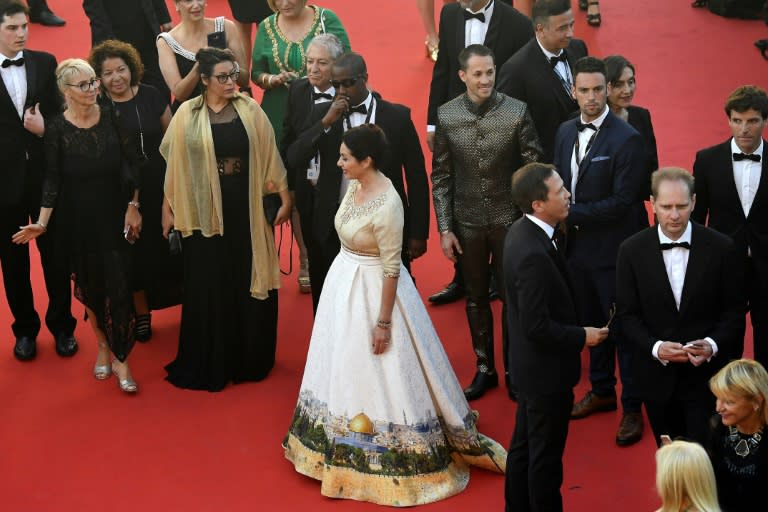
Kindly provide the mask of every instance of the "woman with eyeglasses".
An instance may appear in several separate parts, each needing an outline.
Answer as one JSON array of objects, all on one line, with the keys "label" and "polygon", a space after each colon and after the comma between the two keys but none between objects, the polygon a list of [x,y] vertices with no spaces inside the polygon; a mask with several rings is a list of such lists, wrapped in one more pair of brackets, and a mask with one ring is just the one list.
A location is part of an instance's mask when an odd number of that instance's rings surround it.
[{"label": "woman with eyeglasses", "polygon": [[151,321],[151,311],[179,304],[181,280],[180,263],[170,256],[168,245],[162,234],[161,211],[165,170],[165,163],[158,150],[161,139],[171,119],[168,98],[152,86],[141,83],[144,67],[137,50],[130,44],[115,40],[106,40],[92,49],[88,61],[101,79],[103,101],[114,108],[118,118],[120,127],[130,139],[142,164],[140,168],[141,210],[143,220],[142,236],[136,243],[134,249],[134,302],[137,314],[135,332],[136,341],[147,342],[152,337]]},{"label": "woman with eyeglasses", "polygon": [[[201,93],[200,71],[194,56],[201,48],[211,46],[230,49],[235,56],[235,61],[245,63],[247,58],[246,51],[242,46],[242,39],[237,28],[232,21],[226,19],[222,16],[214,19],[205,17],[205,8],[207,4],[205,0],[174,0],[175,8],[182,21],[169,31],[160,33],[156,42],[161,72],[174,98],[173,110],[175,111],[180,103]],[[239,77],[238,82],[242,91],[248,91],[249,80],[247,74]]]},{"label": "woman with eyeglasses", "polygon": [[96,379],[104,380],[115,374],[119,388],[126,393],[136,393],[138,389],[127,363],[134,341],[135,314],[132,293],[132,260],[131,245],[139,236],[142,230],[135,153],[121,137],[109,108],[99,106],[97,99],[100,82],[91,66],[83,59],[66,59],[56,69],[57,84],[66,101],[66,110],[46,124],[45,140],[46,172],[38,221],[23,227],[13,237],[14,243],[25,243],[45,234],[47,225],[55,208],[58,228],[53,242],[57,254],[67,259],[72,272],[75,297],[85,305],[88,319],[97,339],[99,348],[93,374]]},{"label": "woman with eyeglasses", "polygon": [[[325,33],[331,33],[339,38],[345,51],[350,51],[350,43],[346,32],[338,17],[331,10],[313,5],[307,5],[307,0],[267,0],[274,13],[259,24],[258,30],[253,49],[251,77],[256,84],[264,90],[262,106],[272,125],[278,146],[282,143],[283,122],[288,108],[288,87],[294,79],[307,76],[306,52],[310,42],[315,36]],[[296,210],[292,215],[292,227],[299,249],[300,266],[298,280],[300,292],[311,293],[311,284],[308,271],[307,252],[301,234],[299,214]]]},{"label": "woman with eyeglasses", "polygon": [[177,358],[166,367],[168,380],[177,387],[213,391],[220,391],[230,382],[257,381],[266,377],[274,364],[277,332],[277,290],[280,286],[280,274],[272,227],[266,219],[263,198],[267,194],[278,193],[282,202],[273,224],[287,222],[292,207],[284,169],[268,119],[255,101],[237,92],[238,69],[233,52],[216,48],[202,48],[195,57],[204,88],[201,96],[183,103],[171,121],[159,149],[168,164],[165,183],[164,228],[166,234],[172,226],[181,233],[184,274],[183,306]]}]

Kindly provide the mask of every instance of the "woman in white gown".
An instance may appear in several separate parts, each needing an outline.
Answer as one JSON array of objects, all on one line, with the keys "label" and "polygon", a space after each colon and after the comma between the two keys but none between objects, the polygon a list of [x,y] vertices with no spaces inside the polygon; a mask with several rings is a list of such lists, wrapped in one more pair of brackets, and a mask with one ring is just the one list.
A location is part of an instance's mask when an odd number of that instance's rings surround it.
[{"label": "woman in white gown", "polygon": [[469,407],[416,288],[401,263],[403,212],[402,203],[390,180],[376,169],[387,149],[386,138],[378,126],[367,124],[345,132],[338,162],[350,185],[334,220],[343,247],[329,270],[319,303],[297,406],[284,446],[286,456],[299,472],[322,481],[321,494],[394,506],[409,506],[436,501],[461,492],[469,482],[469,463],[501,473],[505,470],[506,452],[498,443],[476,432],[476,415]]}]

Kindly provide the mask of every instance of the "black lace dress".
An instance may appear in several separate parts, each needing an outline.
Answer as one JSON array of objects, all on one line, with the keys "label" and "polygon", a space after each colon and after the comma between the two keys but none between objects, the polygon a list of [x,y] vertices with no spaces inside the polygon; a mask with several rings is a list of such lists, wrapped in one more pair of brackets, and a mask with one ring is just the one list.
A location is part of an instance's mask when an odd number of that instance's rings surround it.
[{"label": "black lace dress", "polygon": [[[46,124],[45,145],[47,168],[41,203],[43,207],[51,207],[57,223],[54,242],[56,253],[67,259],[73,276],[75,297],[95,314],[98,326],[106,335],[107,341],[115,357],[124,362],[134,344],[133,330],[135,319],[131,282],[132,270],[131,247],[123,237],[124,221],[127,204],[137,184],[135,172],[123,172],[121,142],[109,111],[102,107],[100,119],[93,127],[81,129],[67,121],[62,113]],[[133,166],[126,166],[126,170],[132,171]]]},{"label": "black lace dress", "polygon": [[176,359],[166,367],[168,380],[177,387],[220,392],[229,382],[259,381],[266,377],[274,364],[277,332],[277,290],[270,291],[267,300],[257,300],[250,296],[252,254],[249,212],[249,184],[248,159],[249,143],[244,126],[231,105],[217,115],[212,114],[211,127],[215,152],[218,162],[223,214],[224,236],[204,237],[199,231],[183,239],[184,293],[178,353]]},{"label": "black lace dress", "polygon": [[142,220],[142,232],[134,247],[134,278],[133,287],[134,291],[145,290],[150,310],[155,310],[181,304],[182,263],[180,256],[170,256],[168,242],[162,235],[162,203],[166,164],[158,150],[163,134],[160,119],[168,106],[167,99],[155,88],[148,85],[140,84],[136,96],[125,102],[115,102],[121,128],[131,144],[137,151],[143,151],[147,158],[140,168],[140,197]]}]

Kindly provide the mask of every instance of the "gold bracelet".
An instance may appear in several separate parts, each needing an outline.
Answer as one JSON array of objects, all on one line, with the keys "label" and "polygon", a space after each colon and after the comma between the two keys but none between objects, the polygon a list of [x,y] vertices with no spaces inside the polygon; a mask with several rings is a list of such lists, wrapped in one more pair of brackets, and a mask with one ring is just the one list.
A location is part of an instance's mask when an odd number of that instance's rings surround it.
[{"label": "gold bracelet", "polygon": [[391,321],[379,320],[377,320],[376,326],[382,329],[386,330],[391,329]]}]

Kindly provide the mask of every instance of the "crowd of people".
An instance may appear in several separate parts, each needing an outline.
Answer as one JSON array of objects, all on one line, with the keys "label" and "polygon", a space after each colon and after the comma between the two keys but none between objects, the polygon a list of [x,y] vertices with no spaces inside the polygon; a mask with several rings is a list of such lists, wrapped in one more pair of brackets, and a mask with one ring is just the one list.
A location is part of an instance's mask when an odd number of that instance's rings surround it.
[{"label": "crowd of people", "polygon": [[[724,109],[733,137],[697,153],[692,170],[660,166],[651,113],[633,103],[637,68],[621,54],[596,59],[573,33],[574,11],[570,0],[537,0],[524,15],[503,0],[447,1],[440,12],[439,33],[428,26],[427,53],[434,62],[425,139],[433,160],[430,177],[411,110],[370,89],[366,58],[353,50],[341,19],[330,10],[303,0],[230,1],[236,21],[207,17],[205,0],[174,0],[179,22],[174,25],[164,2],[82,2],[91,23],[93,46],[87,59],[69,58],[57,64],[52,54],[27,49],[29,15],[60,25],[48,6],[0,0],[0,162],[8,177],[0,196],[0,256],[18,360],[35,359],[40,320],[33,303],[28,243],[37,240],[49,301],[45,320],[60,357],[77,353],[71,295],[83,304],[98,347],[93,377],[111,379],[128,395],[140,389],[127,363],[135,343],[152,339],[151,311],[182,304],[177,357],[166,366],[168,382],[180,388],[220,391],[229,384],[266,379],[275,362],[280,271],[274,228],[290,220],[300,249],[299,290],[312,294],[314,322],[301,388],[283,449],[297,471],[321,481],[323,495],[400,506],[428,503],[459,493],[467,484],[471,465],[506,474],[506,510],[561,510],[562,459],[570,421],[623,407],[615,443],[628,447],[643,438],[643,404],[657,445],[657,486],[664,510],[733,511],[757,500],[768,469],[764,432],[768,419],[768,192],[763,133],[768,122],[768,93],[753,85],[739,86],[727,97]],[[466,318],[477,369],[470,384],[461,387],[414,284],[410,264],[426,252],[430,219],[430,190],[443,255],[455,265],[450,285],[429,299],[437,305],[466,297]],[[518,404],[510,450],[477,431],[477,414],[468,403],[499,386]],[[503,379],[495,365],[493,297],[501,299]],[[583,348],[588,348],[590,390],[574,404]],[[755,360],[743,359],[747,310],[751,313]],[[579,2],[591,25],[601,24],[596,2]],[[260,103],[253,99],[252,83],[265,91]],[[656,222],[649,224],[648,199]],[[622,392],[617,398],[617,363]]]}]

